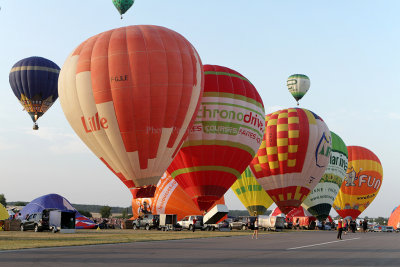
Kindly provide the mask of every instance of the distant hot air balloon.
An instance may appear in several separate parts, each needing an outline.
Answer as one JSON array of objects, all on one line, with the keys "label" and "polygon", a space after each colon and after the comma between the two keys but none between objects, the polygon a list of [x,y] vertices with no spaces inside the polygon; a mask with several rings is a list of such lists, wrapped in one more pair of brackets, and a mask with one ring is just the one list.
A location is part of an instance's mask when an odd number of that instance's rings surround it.
[{"label": "distant hot air balloon", "polygon": [[250,168],[248,167],[231,187],[232,190],[243,204],[246,208],[251,216],[255,215],[263,215],[271,205],[272,205],[273,201],[268,195],[252,174]]},{"label": "distant hot air balloon", "polygon": [[[176,214],[179,221],[184,217],[190,215],[201,215],[203,214],[187,194],[183,190],[173,178],[172,178],[166,171],[158,183],[158,185],[153,198],[142,198],[132,199],[132,207],[133,217],[137,218],[140,212],[140,209],[147,208],[147,210],[153,214]],[[224,197],[223,197],[214,204],[225,204]]]},{"label": "distant hot air balloon", "polygon": [[396,207],[395,207],[393,211],[391,213],[388,222],[387,226],[391,226],[395,229],[400,228],[400,205]]},{"label": "distant hot air balloon", "polygon": [[337,213],[343,218],[350,217],[354,220],[370,205],[377,195],[382,184],[383,176],[383,171],[381,163],[378,157],[373,152],[366,148],[359,146],[348,146],[348,158],[349,160],[347,172],[338,194],[334,202],[333,206]]},{"label": "distant hot air balloon", "polygon": [[53,62],[47,59],[40,57],[30,57],[18,61],[12,68],[9,75],[9,79],[10,85],[15,95],[31,117],[34,124],[33,129],[38,130],[37,120],[47,111],[58,98],[58,92],[57,87],[60,68]]},{"label": "distant hot air balloon", "polygon": [[125,27],[108,31],[90,38],[77,47],[67,59],[60,73],[59,90],[61,105],[67,119],[74,130],[82,140],[124,183],[131,191],[134,197],[150,197],[154,194],[155,186],[175,156],[193,123],[198,109],[203,88],[204,77],[200,58],[193,46],[181,35],[169,29],[159,26],[141,25]]},{"label": "distant hot air balloon", "polygon": [[333,203],[339,191],[346,173],[348,165],[348,154],[346,145],[340,137],[331,131],[332,141],[332,151],[331,151],[329,164],[324,173],[320,181],[302,204],[303,207],[305,208],[319,220],[322,221],[326,220],[329,215]]},{"label": "distant hot air balloon", "polygon": [[128,11],[134,3],[134,0],[112,0],[113,3],[116,8],[120,14],[121,15],[121,19],[123,18],[122,15]]},{"label": "distant hot air balloon", "polygon": [[310,87],[310,80],[306,75],[300,74],[294,74],[290,76],[289,76],[287,80],[287,86],[289,91],[296,100],[297,101],[297,105],[299,105],[299,100],[306,94]]},{"label": "distant hot air balloon", "polygon": [[237,72],[228,68],[214,65],[204,65],[205,82],[204,91],[201,101],[201,106],[198,112],[196,121],[186,141],[168,169],[172,176],[193,200],[201,210],[206,210],[211,207],[214,202],[222,197],[246,168],[254,156],[261,142],[264,129],[264,108],[261,98],[256,89],[244,76]]},{"label": "distant hot air balloon", "polygon": [[250,169],[259,182],[284,214],[287,214],[291,209],[299,207],[310,192],[319,182],[329,162],[329,158],[331,150],[331,135],[327,126],[319,116],[309,110],[298,108],[291,108],[275,112],[266,116],[266,127],[263,141],[258,151],[256,156],[250,164]]}]

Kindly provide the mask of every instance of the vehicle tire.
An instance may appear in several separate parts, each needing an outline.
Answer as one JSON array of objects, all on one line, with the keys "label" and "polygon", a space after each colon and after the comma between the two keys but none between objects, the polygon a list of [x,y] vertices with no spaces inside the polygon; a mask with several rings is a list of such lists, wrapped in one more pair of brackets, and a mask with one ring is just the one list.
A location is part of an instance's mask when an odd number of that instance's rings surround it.
[{"label": "vehicle tire", "polygon": [[34,227],[34,232],[39,232],[39,228],[37,224],[35,224]]},{"label": "vehicle tire", "polygon": [[138,229],[136,225],[137,224],[133,224],[133,230],[137,230]]},{"label": "vehicle tire", "polygon": [[190,224],[188,230],[191,231],[193,230],[193,226],[191,225]]},{"label": "vehicle tire", "polygon": [[150,228],[149,224],[146,224],[145,228],[146,230],[150,230]]},{"label": "vehicle tire", "polygon": [[25,231],[23,224],[20,225],[20,230],[23,231]]},{"label": "vehicle tire", "polygon": [[214,225],[212,228],[212,231],[215,231],[216,229]]},{"label": "vehicle tire", "polygon": [[246,226],[244,225],[242,225],[242,230],[246,230]]},{"label": "vehicle tire", "polygon": [[232,226],[231,226],[229,228],[232,232]]},{"label": "vehicle tire", "polygon": [[56,233],[57,232],[57,228],[55,227],[53,227],[52,230],[53,233]]}]

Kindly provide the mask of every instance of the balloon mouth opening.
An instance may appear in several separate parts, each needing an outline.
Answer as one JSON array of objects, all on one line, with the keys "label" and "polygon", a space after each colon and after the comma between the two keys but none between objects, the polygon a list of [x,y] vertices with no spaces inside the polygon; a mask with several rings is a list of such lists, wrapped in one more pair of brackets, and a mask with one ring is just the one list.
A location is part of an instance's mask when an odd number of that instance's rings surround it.
[{"label": "balloon mouth opening", "polygon": [[148,185],[150,186],[145,186],[133,188],[130,189],[131,193],[132,193],[133,199],[140,198],[153,198],[156,190],[156,186],[154,185]]},{"label": "balloon mouth opening", "polygon": [[199,208],[202,211],[206,211],[210,209],[216,201],[220,199],[220,197],[216,196],[199,196],[193,199],[193,200]]}]

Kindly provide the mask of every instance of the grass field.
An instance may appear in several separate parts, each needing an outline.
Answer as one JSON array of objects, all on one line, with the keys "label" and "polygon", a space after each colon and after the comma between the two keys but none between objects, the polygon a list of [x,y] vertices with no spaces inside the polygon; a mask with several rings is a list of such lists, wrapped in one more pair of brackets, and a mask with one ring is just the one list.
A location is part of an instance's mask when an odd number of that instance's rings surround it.
[{"label": "grass field", "polygon": [[[166,240],[197,238],[220,237],[251,235],[253,231],[238,231],[224,232],[214,231],[216,232],[202,231],[191,232],[189,231],[170,231],[166,232],[154,230],[149,231],[143,230],[135,230],[128,229],[124,230],[78,230],[73,234],[64,234],[48,232],[38,232],[38,233],[30,231],[22,232],[14,231],[0,231],[0,250],[8,250],[30,248],[85,245],[118,243],[139,242],[147,241]],[[270,234],[275,232],[261,232],[258,234]]]}]

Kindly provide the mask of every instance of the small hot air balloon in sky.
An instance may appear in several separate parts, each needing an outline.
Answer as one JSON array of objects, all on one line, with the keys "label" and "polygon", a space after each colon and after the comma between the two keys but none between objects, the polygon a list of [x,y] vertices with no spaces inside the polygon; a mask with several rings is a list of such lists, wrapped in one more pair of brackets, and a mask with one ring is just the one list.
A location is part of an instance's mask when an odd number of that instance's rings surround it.
[{"label": "small hot air balloon in sky", "polygon": [[121,19],[123,18],[122,15],[128,11],[134,3],[134,0],[114,0],[112,1],[114,5],[120,14],[121,15]]},{"label": "small hot air balloon in sky", "polygon": [[102,33],[90,38],[77,47],[67,59],[60,73],[59,85],[60,103],[67,119],[74,130],[82,140],[124,183],[131,191],[134,197],[152,197],[157,183],[180,148],[194,121],[199,105],[204,83],[204,77],[201,60],[195,49],[183,36],[167,28],[149,25],[141,25],[119,28]]},{"label": "small hot air balloon in sky", "polygon": [[284,214],[287,214],[291,209],[299,207],[311,191],[319,182],[329,162],[329,158],[331,150],[331,134],[325,122],[316,114],[306,109],[296,108],[290,108],[275,112],[266,116],[266,127],[263,141],[255,157],[250,164],[250,169],[259,182]]},{"label": "small hot air balloon in sky", "polygon": [[333,203],[339,191],[346,173],[348,165],[348,154],[346,145],[338,135],[331,131],[332,141],[332,151],[331,151],[329,164],[319,183],[308,196],[302,204],[302,206],[321,221],[326,220],[329,215]]},{"label": "small hot air balloon in sky", "polygon": [[383,171],[381,163],[378,157],[373,152],[366,148],[359,146],[348,146],[348,160],[349,160],[347,172],[338,194],[334,202],[333,206],[337,213],[343,218],[350,217],[354,220],[370,205],[377,195],[382,184],[383,176]]},{"label": "small hot air balloon in sky", "polygon": [[297,105],[299,105],[299,100],[306,94],[310,87],[310,80],[306,75],[300,74],[294,74],[290,76],[289,76],[287,80],[287,86],[289,91],[296,100],[297,101]]},{"label": "small hot air balloon in sky", "polygon": [[213,65],[204,65],[205,80],[204,91],[201,101],[201,106],[198,112],[196,121],[182,148],[168,168],[169,173],[195,202],[202,211],[210,208],[216,200],[220,199],[246,168],[254,156],[261,143],[264,130],[264,107],[261,98],[256,89],[247,78],[235,71],[225,67]]},{"label": "small hot air balloon in sky", "polygon": [[9,75],[9,79],[10,85],[15,95],[28,113],[34,123],[33,129],[38,130],[37,120],[47,111],[58,98],[58,80],[60,69],[57,64],[47,59],[40,57],[30,57],[18,61],[12,68]]},{"label": "small hot air balloon in sky", "polygon": [[248,167],[231,187],[232,190],[243,204],[246,208],[251,216],[258,215],[263,215],[271,205],[272,205],[273,201],[268,195],[252,174],[250,168]]},{"label": "small hot air balloon in sky", "polygon": [[[140,198],[132,199],[132,207],[133,217],[137,218],[139,214],[141,209],[146,209],[153,214],[177,214],[177,220],[180,220],[184,217],[190,215],[199,215],[203,214],[187,194],[183,190],[173,178],[172,178],[166,171],[158,183],[158,185],[153,198]],[[214,204],[225,204],[224,197],[223,197]]]}]

